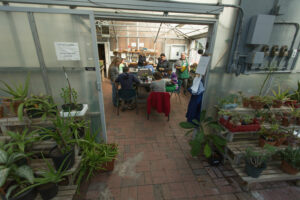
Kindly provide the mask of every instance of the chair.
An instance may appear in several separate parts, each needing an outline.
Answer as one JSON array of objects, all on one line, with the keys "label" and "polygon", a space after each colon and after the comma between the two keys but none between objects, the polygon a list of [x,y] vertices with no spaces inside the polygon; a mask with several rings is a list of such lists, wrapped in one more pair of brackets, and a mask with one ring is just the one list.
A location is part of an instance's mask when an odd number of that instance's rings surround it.
[{"label": "chair", "polygon": [[134,100],[136,105],[136,112],[138,115],[138,110],[137,97],[137,93],[135,89],[131,89],[123,90],[122,89],[117,91],[117,115],[119,115],[120,101],[121,100],[127,101]]},{"label": "chair", "polygon": [[171,93],[171,98],[172,96],[172,95],[174,92],[176,96],[177,95],[179,99],[179,100],[181,104],[181,100],[180,95],[182,83],[183,81],[182,80],[178,80],[178,89]]},{"label": "chair", "polygon": [[147,118],[149,121],[149,117],[152,108],[156,109],[156,111],[160,113],[164,113],[168,118],[168,122],[169,121],[170,111],[170,94],[167,92],[151,92],[148,98],[147,99]]}]

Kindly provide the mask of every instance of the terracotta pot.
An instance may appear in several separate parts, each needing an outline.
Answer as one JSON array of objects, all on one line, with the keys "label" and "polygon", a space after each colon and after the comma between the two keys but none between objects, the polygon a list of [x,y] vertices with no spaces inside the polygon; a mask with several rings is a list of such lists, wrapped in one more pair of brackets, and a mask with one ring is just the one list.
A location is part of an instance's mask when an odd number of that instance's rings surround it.
[{"label": "terracotta pot", "polygon": [[0,106],[0,118],[3,118],[4,116],[4,107],[2,106]]},{"label": "terracotta pot", "polygon": [[104,163],[102,167],[105,169],[99,171],[103,172],[109,172],[114,170],[114,166],[115,160],[114,158],[111,162],[106,162],[105,165]]},{"label": "terracotta pot", "polygon": [[280,108],[283,104],[284,103],[280,100],[273,100],[273,102],[272,107],[275,108]]},{"label": "terracotta pot", "polygon": [[282,125],[286,127],[288,127],[290,124],[290,122],[288,118],[284,117],[282,119]]},{"label": "terracotta pot", "polygon": [[250,102],[251,107],[254,109],[258,110],[263,108],[265,104],[261,102],[251,99]]},{"label": "terracotta pot", "polygon": [[18,109],[19,105],[23,102],[21,101],[14,101],[12,102],[13,106],[13,111],[16,115],[18,113]]},{"label": "terracotta pot", "polygon": [[263,138],[260,137],[259,140],[259,147],[264,147],[266,143],[267,144],[268,144],[272,146],[276,146],[274,145],[278,142],[276,141],[271,141],[273,142],[267,141]]},{"label": "terracotta pot", "polygon": [[283,144],[287,139],[286,137],[280,137],[282,138],[278,138],[276,142],[275,146],[279,146]]},{"label": "terracotta pot", "polygon": [[282,159],[281,165],[281,169],[285,172],[289,174],[293,174],[293,175],[298,173],[299,171],[292,166],[287,162],[283,160]]},{"label": "terracotta pot", "polygon": [[244,98],[242,99],[243,107],[249,108],[247,107],[249,107],[251,102],[250,101],[248,98]]}]

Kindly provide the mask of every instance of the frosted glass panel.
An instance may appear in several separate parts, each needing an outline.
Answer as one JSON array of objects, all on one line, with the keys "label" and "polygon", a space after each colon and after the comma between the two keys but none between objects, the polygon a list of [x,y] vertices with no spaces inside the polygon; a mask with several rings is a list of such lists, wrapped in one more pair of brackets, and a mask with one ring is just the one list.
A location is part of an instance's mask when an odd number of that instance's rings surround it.
[{"label": "frosted glass panel", "polygon": [[27,13],[13,12],[0,12],[0,56],[0,67],[39,67],[38,59],[37,57],[33,39],[28,20]]}]

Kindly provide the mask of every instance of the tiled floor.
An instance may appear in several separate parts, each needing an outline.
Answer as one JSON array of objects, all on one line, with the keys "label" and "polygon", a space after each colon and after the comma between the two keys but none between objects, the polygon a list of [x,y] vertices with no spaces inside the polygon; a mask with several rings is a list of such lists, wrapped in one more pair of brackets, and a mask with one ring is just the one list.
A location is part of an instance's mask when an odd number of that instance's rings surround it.
[{"label": "tiled floor", "polygon": [[128,111],[122,112],[117,116],[116,111],[111,102],[111,86],[107,80],[103,83],[108,141],[119,145],[120,151],[114,173],[96,174],[89,183],[83,184],[81,191],[80,199],[89,200],[169,200],[177,199],[182,200],[249,200],[253,199],[262,200],[300,200],[300,189],[289,183],[283,182],[279,182],[255,185],[251,193],[244,192],[240,187],[241,181],[229,166],[210,167],[204,159],[198,159],[192,158],[189,154],[189,146],[183,130],[179,128],[178,123],[185,120],[185,115],[189,97],[181,96],[181,103],[175,95],[171,99],[171,110],[170,121],[162,114],[152,113],[148,121],[146,117],[146,104],[139,104],[139,114],[134,111]]}]

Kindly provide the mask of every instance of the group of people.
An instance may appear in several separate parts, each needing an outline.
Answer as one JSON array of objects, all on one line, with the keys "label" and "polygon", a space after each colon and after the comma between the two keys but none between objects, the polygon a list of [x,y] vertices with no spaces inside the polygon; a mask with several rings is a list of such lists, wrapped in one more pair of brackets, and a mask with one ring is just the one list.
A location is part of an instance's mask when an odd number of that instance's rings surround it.
[{"label": "group of people", "polygon": [[[154,80],[150,85],[151,91],[158,92],[167,92],[174,91],[178,89],[178,79],[181,80],[184,87],[184,93],[188,92],[187,91],[187,83],[189,76],[189,65],[185,53],[181,53],[181,58],[175,63],[176,73],[173,71],[171,66],[164,53],[162,53],[159,58],[157,66],[155,71],[152,65],[150,65],[148,61],[147,63],[145,55],[139,55],[138,66],[140,68],[146,68],[151,70],[153,74]],[[109,77],[111,81],[112,87],[112,99],[114,106],[117,106],[119,102],[117,102],[117,94],[119,85],[121,86],[121,90],[119,90],[119,96],[124,91],[133,90],[133,84],[139,84],[140,82],[135,75],[129,73],[129,69],[124,62],[124,59],[117,57],[112,62],[109,68]],[[126,109],[133,109],[135,105],[132,105],[130,101],[123,103],[127,106],[123,106],[122,110]],[[171,80],[169,82],[162,78],[167,78]]]}]

